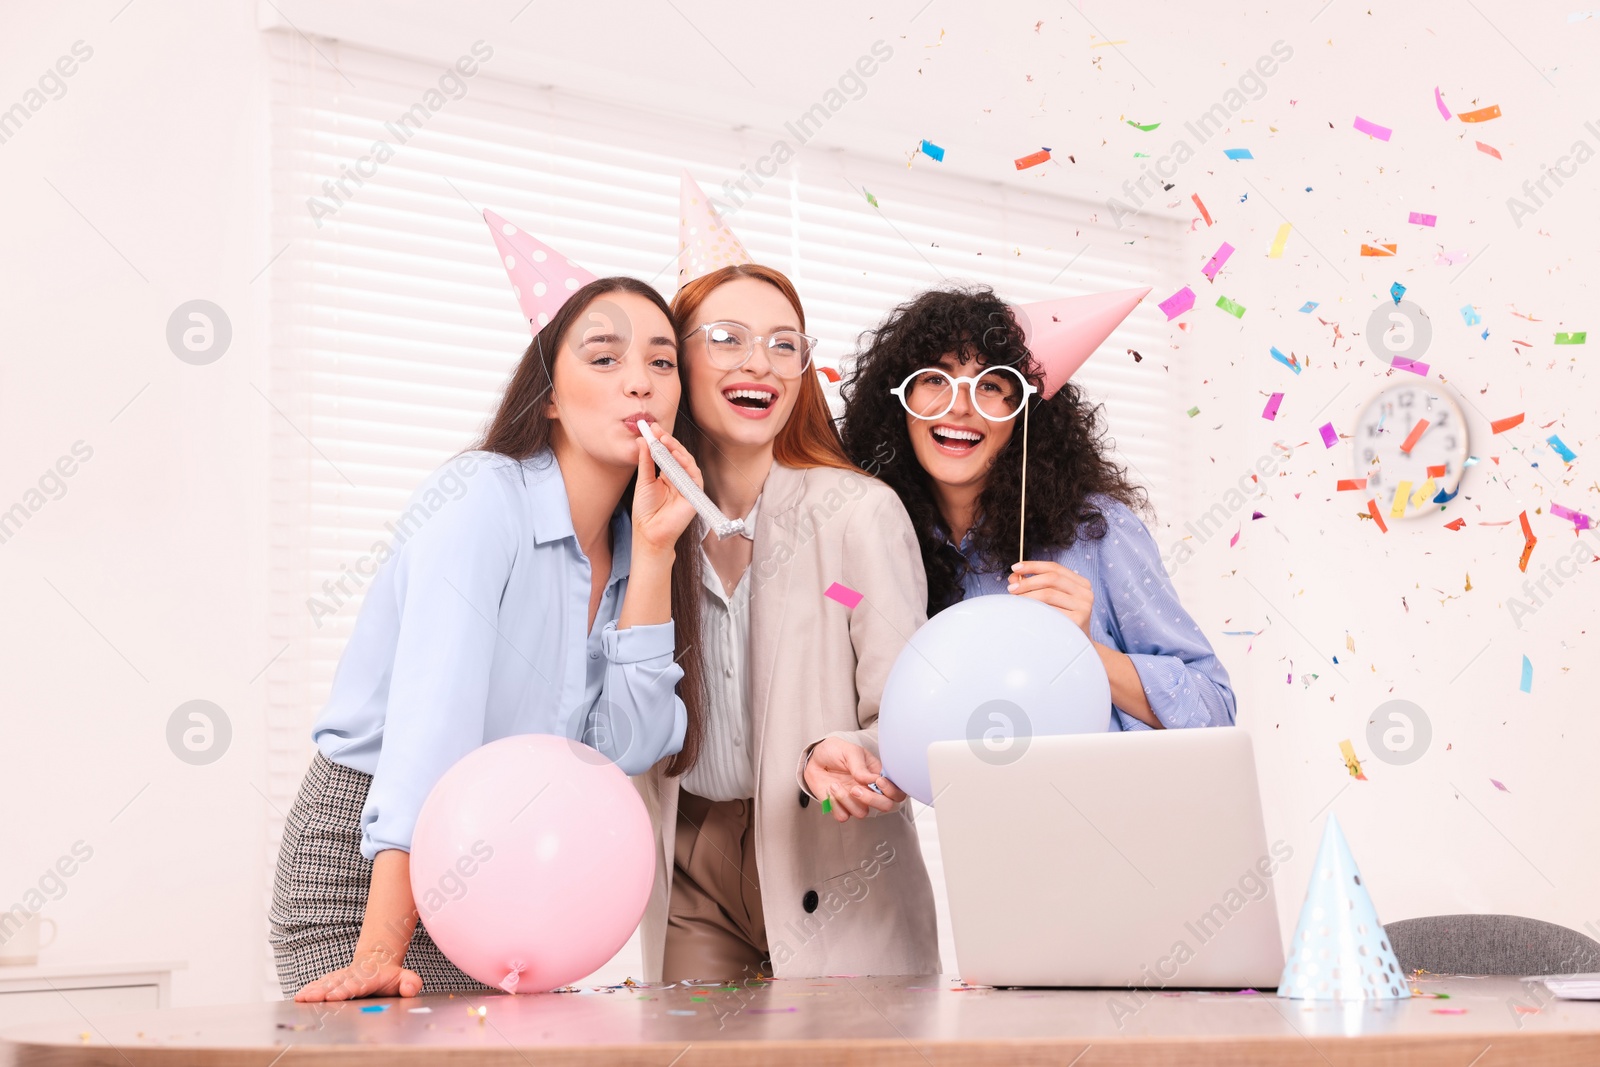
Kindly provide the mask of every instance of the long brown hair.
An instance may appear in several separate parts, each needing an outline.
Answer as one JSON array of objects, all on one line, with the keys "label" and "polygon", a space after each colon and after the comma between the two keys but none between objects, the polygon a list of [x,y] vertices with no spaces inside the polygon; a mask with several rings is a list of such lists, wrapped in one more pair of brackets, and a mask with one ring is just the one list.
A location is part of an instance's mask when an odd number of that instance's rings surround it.
[{"label": "long brown hair", "polygon": [[[786,423],[779,431],[774,443],[774,458],[777,463],[793,468],[831,467],[849,470],[856,469],[844,450],[813,366],[800,378],[796,403]],[[781,271],[759,264],[737,264],[724,267],[691,281],[678,290],[672,301],[673,318],[681,337],[711,293],[724,284],[740,277],[756,278],[775,287],[791,305],[799,321],[799,329],[805,330],[805,316],[798,294],[790,280]],[[687,381],[680,400],[677,437],[693,452],[702,446],[702,434],[692,419]]]},{"label": "long brown hair", "polygon": [[[594,301],[610,293],[627,292],[647,299],[675,324],[670,307],[654,287],[632,278],[618,276],[598,279],[576,290],[533,338],[512,375],[498,409],[475,449],[497,453],[521,461],[550,448],[552,424],[545,399],[553,387],[553,365],[566,333]],[[694,764],[703,736],[703,669],[698,644],[701,621],[701,570],[696,524],[692,523],[678,539],[671,583],[672,616],[675,626],[675,658],[684,673],[677,690],[687,709],[688,727],[682,749],[667,764],[667,774],[681,774]],[[634,481],[630,481],[622,496],[623,506],[631,506]]]}]

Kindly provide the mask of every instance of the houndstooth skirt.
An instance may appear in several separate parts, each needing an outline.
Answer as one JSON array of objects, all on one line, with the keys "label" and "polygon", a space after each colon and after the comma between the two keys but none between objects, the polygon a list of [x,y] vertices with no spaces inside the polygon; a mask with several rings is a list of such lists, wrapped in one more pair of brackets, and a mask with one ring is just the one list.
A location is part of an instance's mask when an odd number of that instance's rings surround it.
[{"label": "houndstooth skirt", "polygon": [[[275,875],[269,935],[284,996],[289,999],[305,984],[350,964],[360,935],[373,864],[360,853],[360,820],[372,776],[334,763],[318,752],[311,764],[286,822]],[[466,975],[447,959],[419,921],[403,962],[423,979],[423,992],[498,992]]]}]

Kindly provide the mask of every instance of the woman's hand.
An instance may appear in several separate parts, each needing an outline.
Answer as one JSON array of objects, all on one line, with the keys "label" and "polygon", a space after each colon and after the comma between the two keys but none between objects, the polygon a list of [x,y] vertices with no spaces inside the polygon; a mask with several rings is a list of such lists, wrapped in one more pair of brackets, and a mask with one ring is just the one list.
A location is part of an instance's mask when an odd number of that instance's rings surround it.
[{"label": "woman's hand", "polygon": [[[646,443],[642,437],[638,441],[638,474],[635,487],[632,514],[635,552],[642,550],[667,553],[672,551],[679,536],[695,517],[695,510],[668,478],[658,473]],[[657,437],[684,468],[696,484],[703,487],[703,479],[695,460],[680,443],[657,427],[653,427]]]},{"label": "woman's hand", "polygon": [[403,967],[403,953],[398,960],[392,951],[379,948],[367,948],[358,944],[351,964],[306,984],[294,996],[296,1002],[340,1001],[368,997],[415,997],[422,989],[422,980],[416,972]]},{"label": "woman's hand", "polygon": [[[832,818],[841,823],[852,817],[866,819],[872,808],[882,812],[892,811],[897,803],[906,800],[906,794],[882,775],[882,761],[861,746],[836,738],[822,740],[814,747],[804,773],[806,786],[814,796],[832,799]],[[881,794],[869,787],[874,783],[878,784]]]},{"label": "woman's hand", "polygon": [[1029,597],[1056,608],[1068,616],[1089,636],[1091,614],[1094,600],[1092,586],[1089,579],[1058,563],[1050,561],[1026,561],[1012,565],[1008,591],[1013,594]]}]

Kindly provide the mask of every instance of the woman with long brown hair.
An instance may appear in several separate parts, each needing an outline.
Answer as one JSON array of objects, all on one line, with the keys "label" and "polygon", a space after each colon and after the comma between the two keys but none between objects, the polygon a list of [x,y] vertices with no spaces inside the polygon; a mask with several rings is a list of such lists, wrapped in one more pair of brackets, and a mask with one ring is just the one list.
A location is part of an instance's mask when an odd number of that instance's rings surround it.
[{"label": "woman with long brown hair", "polygon": [[[649,285],[627,278],[604,278],[581,286],[539,322],[482,441],[424,481],[401,517],[401,542],[382,557],[312,735],[319,749],[286,822],[275,882],[270,936],[284,993],[302,1002],[466,990],[488,991],[445,959],[419,922],[409,881],[409,846],[422,803],[442,774],[467,752],[499,738],[526,733],[558,733],[589,744],[635,775],[680,749],[691,717],[697,719],[698,653],[682,640],[697,631],[694,596],[675,620],[670,597],[677,543],[695,512],[666,479],[658,477],[636,425],[645,419],[670,431],[681,399],[677,339],[665,300]],[[692,456],[664,431],[661,438],[692,474],[698,474]]]},{"label": "woman with long brown hair", "polygon": [[678,435],[700,461],[706,492],[726,515],[744,518],[748,535],[704,536],[688,565],[702,574],[700,646],[706,670],[703,715],[691,715],[684,751],[636,781],[661,831],[657,882],[641,928],[646,974],[652,978],[729,980],[848,973],[936,973],[940,970],[932,892],[904,794],[882,778],[875,744],[878,703],[890,666],[924,617],[926,589],[912,526],[895,493],[851,464],[842,450],[811,361],[813,347],[797,292],[784,274],[762,265],[725,266],[682,286],[672,302],[685,362]]}]

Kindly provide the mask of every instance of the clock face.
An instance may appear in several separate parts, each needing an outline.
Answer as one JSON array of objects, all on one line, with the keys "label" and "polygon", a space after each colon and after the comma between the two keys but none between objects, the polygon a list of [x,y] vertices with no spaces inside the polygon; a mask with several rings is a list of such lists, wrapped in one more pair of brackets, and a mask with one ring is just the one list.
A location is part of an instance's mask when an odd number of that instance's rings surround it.
[{"label": "clock face", "polygon": [[1468,428],[1459,404],[1435,382],[1392,383],[1370,399],[1358,417],[1355,432],[1355,474],[1367,478],[1367,490],[1385,518],[1405,518],[1436,511],[1440,505],[1456,495],[1469,453]]}]

